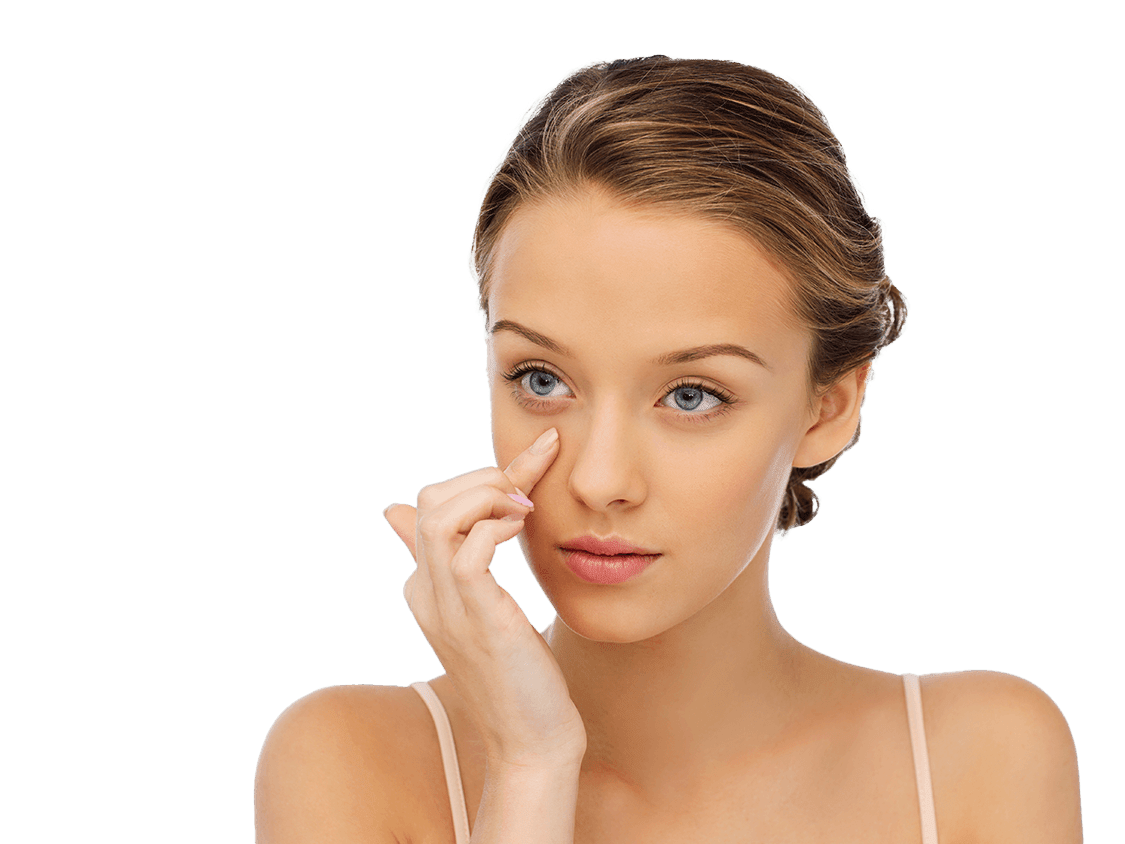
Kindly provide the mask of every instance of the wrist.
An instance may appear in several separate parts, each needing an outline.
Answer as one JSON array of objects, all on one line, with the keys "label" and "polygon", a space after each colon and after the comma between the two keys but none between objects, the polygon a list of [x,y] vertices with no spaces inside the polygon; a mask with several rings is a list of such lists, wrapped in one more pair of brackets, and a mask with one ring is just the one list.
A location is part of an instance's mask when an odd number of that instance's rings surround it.
[{"label": "wrist", "polygon": [[485,755],[485,776],[545,779],[576,774],[580,771],[585,753],[518,759],[507,759],[499,756]]}]

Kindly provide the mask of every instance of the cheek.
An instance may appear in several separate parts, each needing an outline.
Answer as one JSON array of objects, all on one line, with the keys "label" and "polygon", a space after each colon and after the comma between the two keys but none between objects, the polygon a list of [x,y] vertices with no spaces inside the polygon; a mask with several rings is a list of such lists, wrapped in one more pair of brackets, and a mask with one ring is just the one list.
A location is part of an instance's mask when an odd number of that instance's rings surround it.
[{"label": "cheek", "polygon": [[695,536],[728,537],[741,545],[743,541],[753,544],[772,529],[775,509],[780,505],[788,480],[791,460],[777,443],[760,443],[739,449],[727,447],[703,460],[679,461],[669,466],[662,485],[665,490],[674,490],[676,512],[685,516],[676,520],[684,525],[693,525]]},{"label": "cheek", "polygon": [[789,471],[780,457],[775,454],[756,462],[744,464],[744,472],[732,480],[732,486],[738,490],[737,502],[742,506],[741,516],[747,524],[765,519],[772,520],[772,512],[784,494],[788,478]]},{"label": "cheek", "polygon": [[551,426],[514,406],[511,402],[505,400],[506,385],[499,387],[500,393],[492,392],[491,426],[493,449],[497,467],[504,469],[522,452],[528,448],[543,431]]}]

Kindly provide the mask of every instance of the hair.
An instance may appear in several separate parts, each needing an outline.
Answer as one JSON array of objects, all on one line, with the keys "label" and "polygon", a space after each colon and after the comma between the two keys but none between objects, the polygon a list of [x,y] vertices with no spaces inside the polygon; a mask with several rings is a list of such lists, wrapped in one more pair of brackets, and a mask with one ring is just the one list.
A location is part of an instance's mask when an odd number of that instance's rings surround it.
[{"label": "hair", "polygon": [[[719,220],[745,233],[780,262],[791,282],[792,309],[813,335],[806,384],[810,403],[844,375],[874,360],[879,350],[899,337],[906,315],[905,299],[885,274],[880,226],[866,211],[847,169],[843,149],[818,108],[797,88],[762,69],[720,60],[678,60],[657,56],[595,64],[578,71],[556,86],[520,131],[486,190],[474,235],[472,256],[487,324],[492,257],[505,225],[519,206],[558,197],[577,196],[595,187],[606,191],[627,206],[650,207]],[[811,521],[818,509],[818,498],[806,484],[833,466],[839,454],[819,465],[792,468],[776,527],[783,532]],[[841,453],[854,445],[860,434],[858,422],[855,435]]]}]

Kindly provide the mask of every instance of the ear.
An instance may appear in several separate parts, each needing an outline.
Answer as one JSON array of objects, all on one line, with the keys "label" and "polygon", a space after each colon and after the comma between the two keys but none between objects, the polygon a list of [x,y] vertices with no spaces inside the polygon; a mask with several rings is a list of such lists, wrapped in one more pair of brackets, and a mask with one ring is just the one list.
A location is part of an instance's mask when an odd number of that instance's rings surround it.
[{"label": "ear", "polygon": [[799,468],[814,466],[835,457],[851,443],[859,424],[861,407],[871,363],[869,362],[846,373],[822,395],[816,399],[813,406],[812,423],[799,443],[792,465]]}]

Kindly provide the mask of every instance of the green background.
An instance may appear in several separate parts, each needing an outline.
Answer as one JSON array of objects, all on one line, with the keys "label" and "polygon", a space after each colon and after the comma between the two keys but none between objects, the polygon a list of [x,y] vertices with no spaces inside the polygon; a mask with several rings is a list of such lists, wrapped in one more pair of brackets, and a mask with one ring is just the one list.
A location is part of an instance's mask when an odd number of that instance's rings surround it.
[{"label": "green background", "polygon": [[[1118,614],[1117,380],[1110,365],[1119,307],[1119,136],[1110,124],[1109,22],[1081,9],[1014,16],[983,3],[828,5],[652,5],[617,12],[604,5],[379,8],[371,3],[111,3],[7,5],[0,31],[2,117],[3,593],[9,829],[26,823],[25,841],[106,834],[117,841],[249,841],[254,763],[271,721],[296,698],[332,683],[406,684],[443,672],[401,598],[413,562],[378,513],[391,500],[412,503],[419,487],[491,463],[483,346],[465,259],[481,184],[524,107],[571,67],[591,59],[659,52],[747,60],[800,81],[826,112],[888,233],[888,268],[912,305],[909,332],[882,359],[865,408],[863,441],[815,485],[826,499],[818,519],[774,547],[771,583],[778,616],[796,638],[842,660],[898,673],[994,668],[1034,681],[1060,705],[1078,743],[1087,834],[1108,829],[1104,803],[1119,778]],[[541,629],[553,615],[512,541],[498,550],[493,571]]]}]

